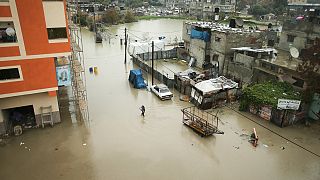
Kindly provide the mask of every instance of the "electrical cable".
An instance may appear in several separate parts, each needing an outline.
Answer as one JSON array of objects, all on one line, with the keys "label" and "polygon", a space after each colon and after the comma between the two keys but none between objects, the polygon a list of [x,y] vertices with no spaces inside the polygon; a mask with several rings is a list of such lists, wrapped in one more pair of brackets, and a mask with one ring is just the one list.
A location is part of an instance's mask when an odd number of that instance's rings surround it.
[{"label": "electrical cable", "polygon": [[263,125],[259,123],[247,116],[239,112],[228,106],[225,107],[227,107],[235,112],[248,119],[254,123],[268,130],[278,136],[284,139],[289,142],[290,142],[295,145],[308,152],[320,158],[320,155],[302,146],[287,138],[278,133]]}]

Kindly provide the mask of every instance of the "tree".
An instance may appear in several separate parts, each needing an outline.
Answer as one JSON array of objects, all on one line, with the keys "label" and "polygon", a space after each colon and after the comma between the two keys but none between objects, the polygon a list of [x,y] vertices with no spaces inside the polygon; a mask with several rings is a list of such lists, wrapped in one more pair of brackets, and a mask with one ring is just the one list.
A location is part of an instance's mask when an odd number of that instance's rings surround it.
[{"label": "tree", "polygon": [[257,16],[264,15],[268,13],[268,10],[261,5],[257,4],[255,5],[251,7],[250,6],[249,13],[250,14]]},{"label": "tree", "polygon": [[102,4],[107,5],[111,3],[111,0],[98,0],[96,1]]},{"label": "tree", "polygon": [[301,76],[305,79],[307,86],[307,87],[304,94],[304,101],[308,103],[309,102],[310,102],[314,93],[320,93],[320,42],[320,38],[316,38],[315,42],[313,46],[309,48],[304,50],[304,52],[301,57],[302,58],[302,62],[303,63],[299,64],[297,71],[301,73]]},{"label": "tree", "polygon": [[110,9],[108,10],[107,10],[105,14],[104,14],[102,18],[103,22],[111,24],[116,24],[119,20],[120,19],[119,16],[118,12],[114,9]]},{"label": "tree", "polygon": [[124,17],[124,22],[127,23],[133,22],[137,20],[136,19],[134,15],[131,11],[127,11]]}]

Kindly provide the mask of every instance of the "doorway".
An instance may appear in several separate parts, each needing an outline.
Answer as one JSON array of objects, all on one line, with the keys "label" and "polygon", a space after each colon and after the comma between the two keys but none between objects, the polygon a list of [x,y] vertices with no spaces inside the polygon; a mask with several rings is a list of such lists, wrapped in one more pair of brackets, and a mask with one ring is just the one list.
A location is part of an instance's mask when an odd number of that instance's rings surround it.
[{"label": "doorway", "polygon": [[28,129],[36,126],[36,122],[34,110],[33,105],[27,105],[29,106],[13,107],[15,108],[2,109],[2,113],[3,115],[5,128],[6,134],[12,135],[14,132],[14,128],[18,126],[22,128],[20,129]]}]

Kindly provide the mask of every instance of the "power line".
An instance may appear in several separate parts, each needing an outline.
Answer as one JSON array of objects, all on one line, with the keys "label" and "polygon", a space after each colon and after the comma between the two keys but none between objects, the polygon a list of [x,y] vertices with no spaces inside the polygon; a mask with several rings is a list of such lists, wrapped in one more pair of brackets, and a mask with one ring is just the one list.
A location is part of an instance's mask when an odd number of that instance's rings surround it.
[{"label": "power line", "polygon": [[320,155],[302,146],[287,138],[278,133],[267,127],[257,122],[243,114],[239,112],[228,106],[225,106],[237,113],[253,122],[258,125],[268,130],[278,136],[284,139],[289,142],[290,142],[295,145],[308,152],[318,157],[320,157]]}]

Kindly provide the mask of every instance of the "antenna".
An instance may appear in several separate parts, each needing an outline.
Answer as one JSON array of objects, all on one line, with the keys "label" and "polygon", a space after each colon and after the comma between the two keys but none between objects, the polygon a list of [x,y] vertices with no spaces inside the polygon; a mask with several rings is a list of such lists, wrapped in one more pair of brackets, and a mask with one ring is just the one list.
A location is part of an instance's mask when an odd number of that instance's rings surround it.
[{"label": "antenna", "polygon": [[292,57],[297,58],[299,57],[299,53],[298,49],[294,47],[290,47],[290,53]]}]

